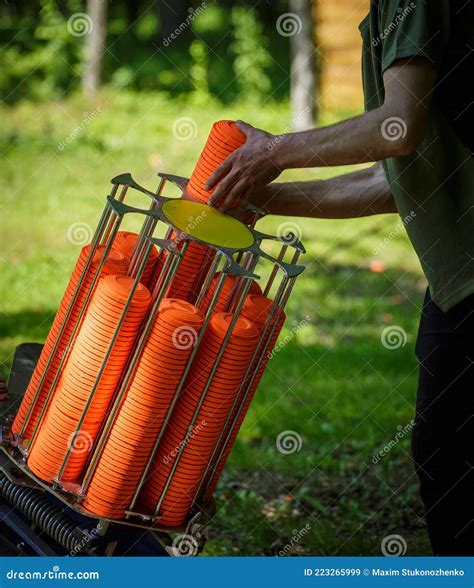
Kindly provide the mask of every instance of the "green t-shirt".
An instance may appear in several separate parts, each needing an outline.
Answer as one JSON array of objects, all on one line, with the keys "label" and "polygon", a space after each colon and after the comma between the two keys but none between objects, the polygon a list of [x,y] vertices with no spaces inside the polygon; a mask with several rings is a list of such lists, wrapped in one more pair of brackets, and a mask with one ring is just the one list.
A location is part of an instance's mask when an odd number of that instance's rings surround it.
[{"label": "green t-shirt", "polygon": [[[474,160],[472,156],[474,149],[474,94],[473,90],[474,0],[371,0],[369,15],[359,24],[363,40],[362,71],[366,111],[382,106],[384,99],[383,73],[395,60],[415,56],[424,56],[436,66],[438,77],[433,96],[426,137],[411,156],[387,158],[383,163],[386,175],[400,215],[426,275],[433,301],[445,311],[452,307],[474,291]],[[407,130],[403,119],[388,117],[380,129],[386,140],[395,140]]]}]

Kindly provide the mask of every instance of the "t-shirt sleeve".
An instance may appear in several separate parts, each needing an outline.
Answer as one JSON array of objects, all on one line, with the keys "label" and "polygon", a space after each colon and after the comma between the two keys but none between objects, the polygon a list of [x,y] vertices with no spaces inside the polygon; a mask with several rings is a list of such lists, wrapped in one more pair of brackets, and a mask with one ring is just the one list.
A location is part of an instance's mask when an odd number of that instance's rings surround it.
[{"label": "t-shirt sleeve", "polygon": [[450,21],[450,0],[392,0],[388,1],[382,0],[379,3],[379,31],[382,43],[382,69],[383,73],[395,60],[415,56],[423,56],[433,63],[436,68],[440,66],[449,37]]}]

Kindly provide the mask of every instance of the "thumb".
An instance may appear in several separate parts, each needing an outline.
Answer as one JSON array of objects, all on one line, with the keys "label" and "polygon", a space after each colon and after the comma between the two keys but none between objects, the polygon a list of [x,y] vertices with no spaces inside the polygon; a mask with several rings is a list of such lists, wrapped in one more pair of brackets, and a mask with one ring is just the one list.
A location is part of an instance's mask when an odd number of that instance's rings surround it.
[{"label": "thumb", "polygon": [[239,130],[247,137],[248,137],[251,132],[255,130],[255,127],[241,120],[236,120],[236,125]]}]

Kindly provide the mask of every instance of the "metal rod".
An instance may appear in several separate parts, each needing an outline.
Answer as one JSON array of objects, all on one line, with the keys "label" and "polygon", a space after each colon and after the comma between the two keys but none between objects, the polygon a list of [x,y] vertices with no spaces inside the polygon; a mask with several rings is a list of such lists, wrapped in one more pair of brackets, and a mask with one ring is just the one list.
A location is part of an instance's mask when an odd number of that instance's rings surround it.
[{"label": "metal rod", "polygon": [[[152,235],[158,222],[159,218],[150,214],[146,219],[142,226],[137,242],[131,257],[129,269],[129,275],[133,276],[143,256],[145,248],[146,237]],[[157,190],[157,195],[161,195],[166,182],[165,178],[161,178]],[[148,211],[151,213],[159,207],[159,202],[156,200],[152,200]]]},{"label": "metal rod", "polygon": [[[154,300],[160,290],[163,279],[166,274],[165,268],[168,268],[167,264],[168,258],[167,258],[163,266],[160,270],[160,272],[157,278],[153,288],[153,292],[151,292],[152,298]],[[168,227],[165,237],[164,241],[170,241],[171,239],[172,229]],[[159,252],[159,255],[163,254],[166,249],[162,247]],[[152,273],[152,277],[155,275],[156,269],[154,269]],[[172,254],[180,254],[177,250]]]},{"label": "metal rod", "polygon": [[[230,312],[235,305],[238,298],[242,291],[242,287],[246,279],[245,277],[241,277],[237,276],[237,277],[231,291],[229,298],[224,307],[225,311]],[[242,262],[242,267],[247,270],[251,267],[253,255],[251,252],[246,252]]]},{"label": "metal rod", "polygon": [[196,301],[196,307],[200,308],[207,292],[212,282],[212,280],[217,271],[218,266],[221,259],[220,255],[217,254],[212,262],[207,275],[203,284],[200,292]]},{"label": "metal rod", "polygon": [[[146,222],[148,226],[149,233],[140,235],[133,250],[127,274],[130,277],[135,277],[139,267],[140,267],[144,257],[147,257],[147,261],[148,261],[152,246],[148,247],[147,242],[147,236],[151,236],[155,228],[159,218],[148,217]],[[156,203],[152,203],[152,206],[156,206]]]},{"label": "metal rod", "polygon": [[[268,296],[279,268],[278,264],[276,262],[273,266],[272,271],[270,275],[264,290],[263,295]],[[288,245],[284,244],[281,249],[278,257],[278,261],[283,261],[285,255],[288,247]]]},{"label": "metal rod", "polygon": [[[279,306],[286,284],[285,280],[281,281],[279,289],[266,320],[252,357],[248,365],[248,367],[230,410],[221,434],[216,444],[203,477],[203,479],[198,489],[196,494],[199,495],[204,480],[210,468],[217,450],[226,431],[228,425],[233,415],[235,407],[239,404],[239,409],[237,413],[234,417],[233,423],[224,443],[224,448],[216,461],[218,463],[223,453],[238,418],[249,393],[253,380],[248,384],[248,375],[253,371],[254,375],[260,366],[259,358],[263,361],[264,355],[266,351],[265,342],[267,346],[274,331],[274,329],[267,338],[266,335],[268,328],[271,324],[274,317],[275,311]],[[241,398],[242,389],[245,389],[243,397]],[[262,351],[262,344],[265,346]],[[249,385],[245,388],[246,383]],[[257,363],[254,362],[257,358]]]},{"label": "metal rod", "polygon": [[[211,383],[215,373],[219,365],[240,313],[242,307],[251,285],[250,279],[244,287],[242,297],[236,310],[232,317],[231,321],[220,347],[219,351],[208,377],[198,403],[195,409],[188,428],[188,435],[192,432],[198,415],[206,397]],[[181,444],[159,500],[155,508],[154,514],[158,514],[160,508],[168,490],[184,450],[190,438],[187,436],[182,444]],[[259,256],[255,254],[252,269],[256,266]]]},{"label": "metal rod", "polygon": [[[146,258],[144,258],[138,272],[126,301],[124,308],[120,316],[119,321],[100,368],[92,389],[87,400],[82,413],[72,437],[73,440],[80,429],[85,419],[90,406],[97,391],[100,382],[115,344],[119,335],[127,314],[144,268],[146,263]],[[57,481],[60,481],[69,460],[72,451],[73,443],[69,443],[68,448],[57,477]]]},{"label": "metal rod", "polygon": [[[198,337],[195,347],[192,352],[189,359],[183,375],[179,383],[172,402],[169,407],[159,434],[153,445],[153,447],[146,464],[138,485],[133,496],[132,501],[129,507],[129,511],[133,509],[139,494],[148,474],[150,468],[153,461],[164,431],[170,419],[170,417],[176,403],[177,397],[181,388],[195,353],[200,341],[200,337]],[[188,246],[188,242],[186,240],[180,254],[183,256]]]},{"label": "metal rod", "polygon": [[[19,433],[19,437],[22,438],[43,385],[48,374],[52,362],[63,336],[65,329],[86,276],[88,272],[106,225],[110,220],[112,210],[108,202],[104,209],[100,220],[91,243],[91,248],[80,277],[71,299],[70,303],[47,361],[43,371]],[[30,446],[39,424],[41,422],[50,394],[48,394],[45,403],[33,432],[30,442]],[[66,346],[66,350],[73,337],[74,333],[70,336]],[[53,387],[51,384],[50,392]],[[101,270],[99,267],[97,273]],[[58,372],[61,370],[59,366]]]},{"label": "metal rod", "polygon": [[[291,264],[296,265],[297,262],[302,252],[296,249],[293,255],[293,257],[291,261]],[[282,248],[283,250],[283,247]]]},{"label": "metal rod", "polygon": [[[122,185],[122,188],[119,195],[116,199],[119,202],[124,202],[128,189],[128,185]],[[106,229],[102,244],[106,243],[108,241],[112,227],[110,226]],[[122,184],[114,184],[114,185],[111,196],[114,198],[118,190],[118,186]]]},{"label": "metal rod", "polygon": [[[85,491],[89,482],[89,480],[93,473],[93,469],[98,458],[110,428],[115,412],[115,407],[120,401],[123,395],[122,390],[123,383],[128,373],[129,368],[132,364],[133,360],[127,361],[127,365],[124,369],[125,375],[116,388],[120,391],[115,395],[111,402],[112,408],[107,419],[106,423],[102,425],[97,437],[98,441],[90,462],[87,468],[83,483],[81,489],[81,496]],[[152,246],[152,242],[148,242],[149,246],[146,257],[147,260]],[[148,312],[144,321],[147,325],[150,318],[150,312]],[[134,349],[130,355],[134,358],[135,351]],[[143,337],[141,333],[140,338]]]}]

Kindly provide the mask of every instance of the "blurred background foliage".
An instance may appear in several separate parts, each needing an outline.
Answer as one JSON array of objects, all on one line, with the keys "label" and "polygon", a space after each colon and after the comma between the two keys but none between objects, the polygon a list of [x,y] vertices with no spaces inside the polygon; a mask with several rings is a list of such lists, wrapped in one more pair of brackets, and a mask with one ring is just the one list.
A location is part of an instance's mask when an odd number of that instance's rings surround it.
[{"label": "blurred background foliage", "polygon": [[[257,99],[266,98],[272,87],[275,101],[288,95],[289,40],[281,37],[275,29],[275,21],[286,5],[282,1],[238,4],[231,2],[210,3],[154,2],[129,0],[122,2],[108,2],[107,49],[104,56],[104,82],[117,89],[166,91],[173,97],[187,96],[189,92],[208,89],[211,95],[224,103],[232,102],[241,94]],[[5,101],[11,104],[25,97],[39,100],[56,99],[73,91],[83,72],[83,37],[70,35],[66,25],[71,15],[86,11],[84,3],[79,0],[52,0],[28,1],[20,0],[4,3],[0,11],[0,89]],[[188,17],[190,25],[167,45],[166,39]],[[205,85],[198,71],[204,57],[206,61]],[[271,54],[282,68],[272,68]],[[194,9],[196,16],[189,19],[190,9]]]}]

